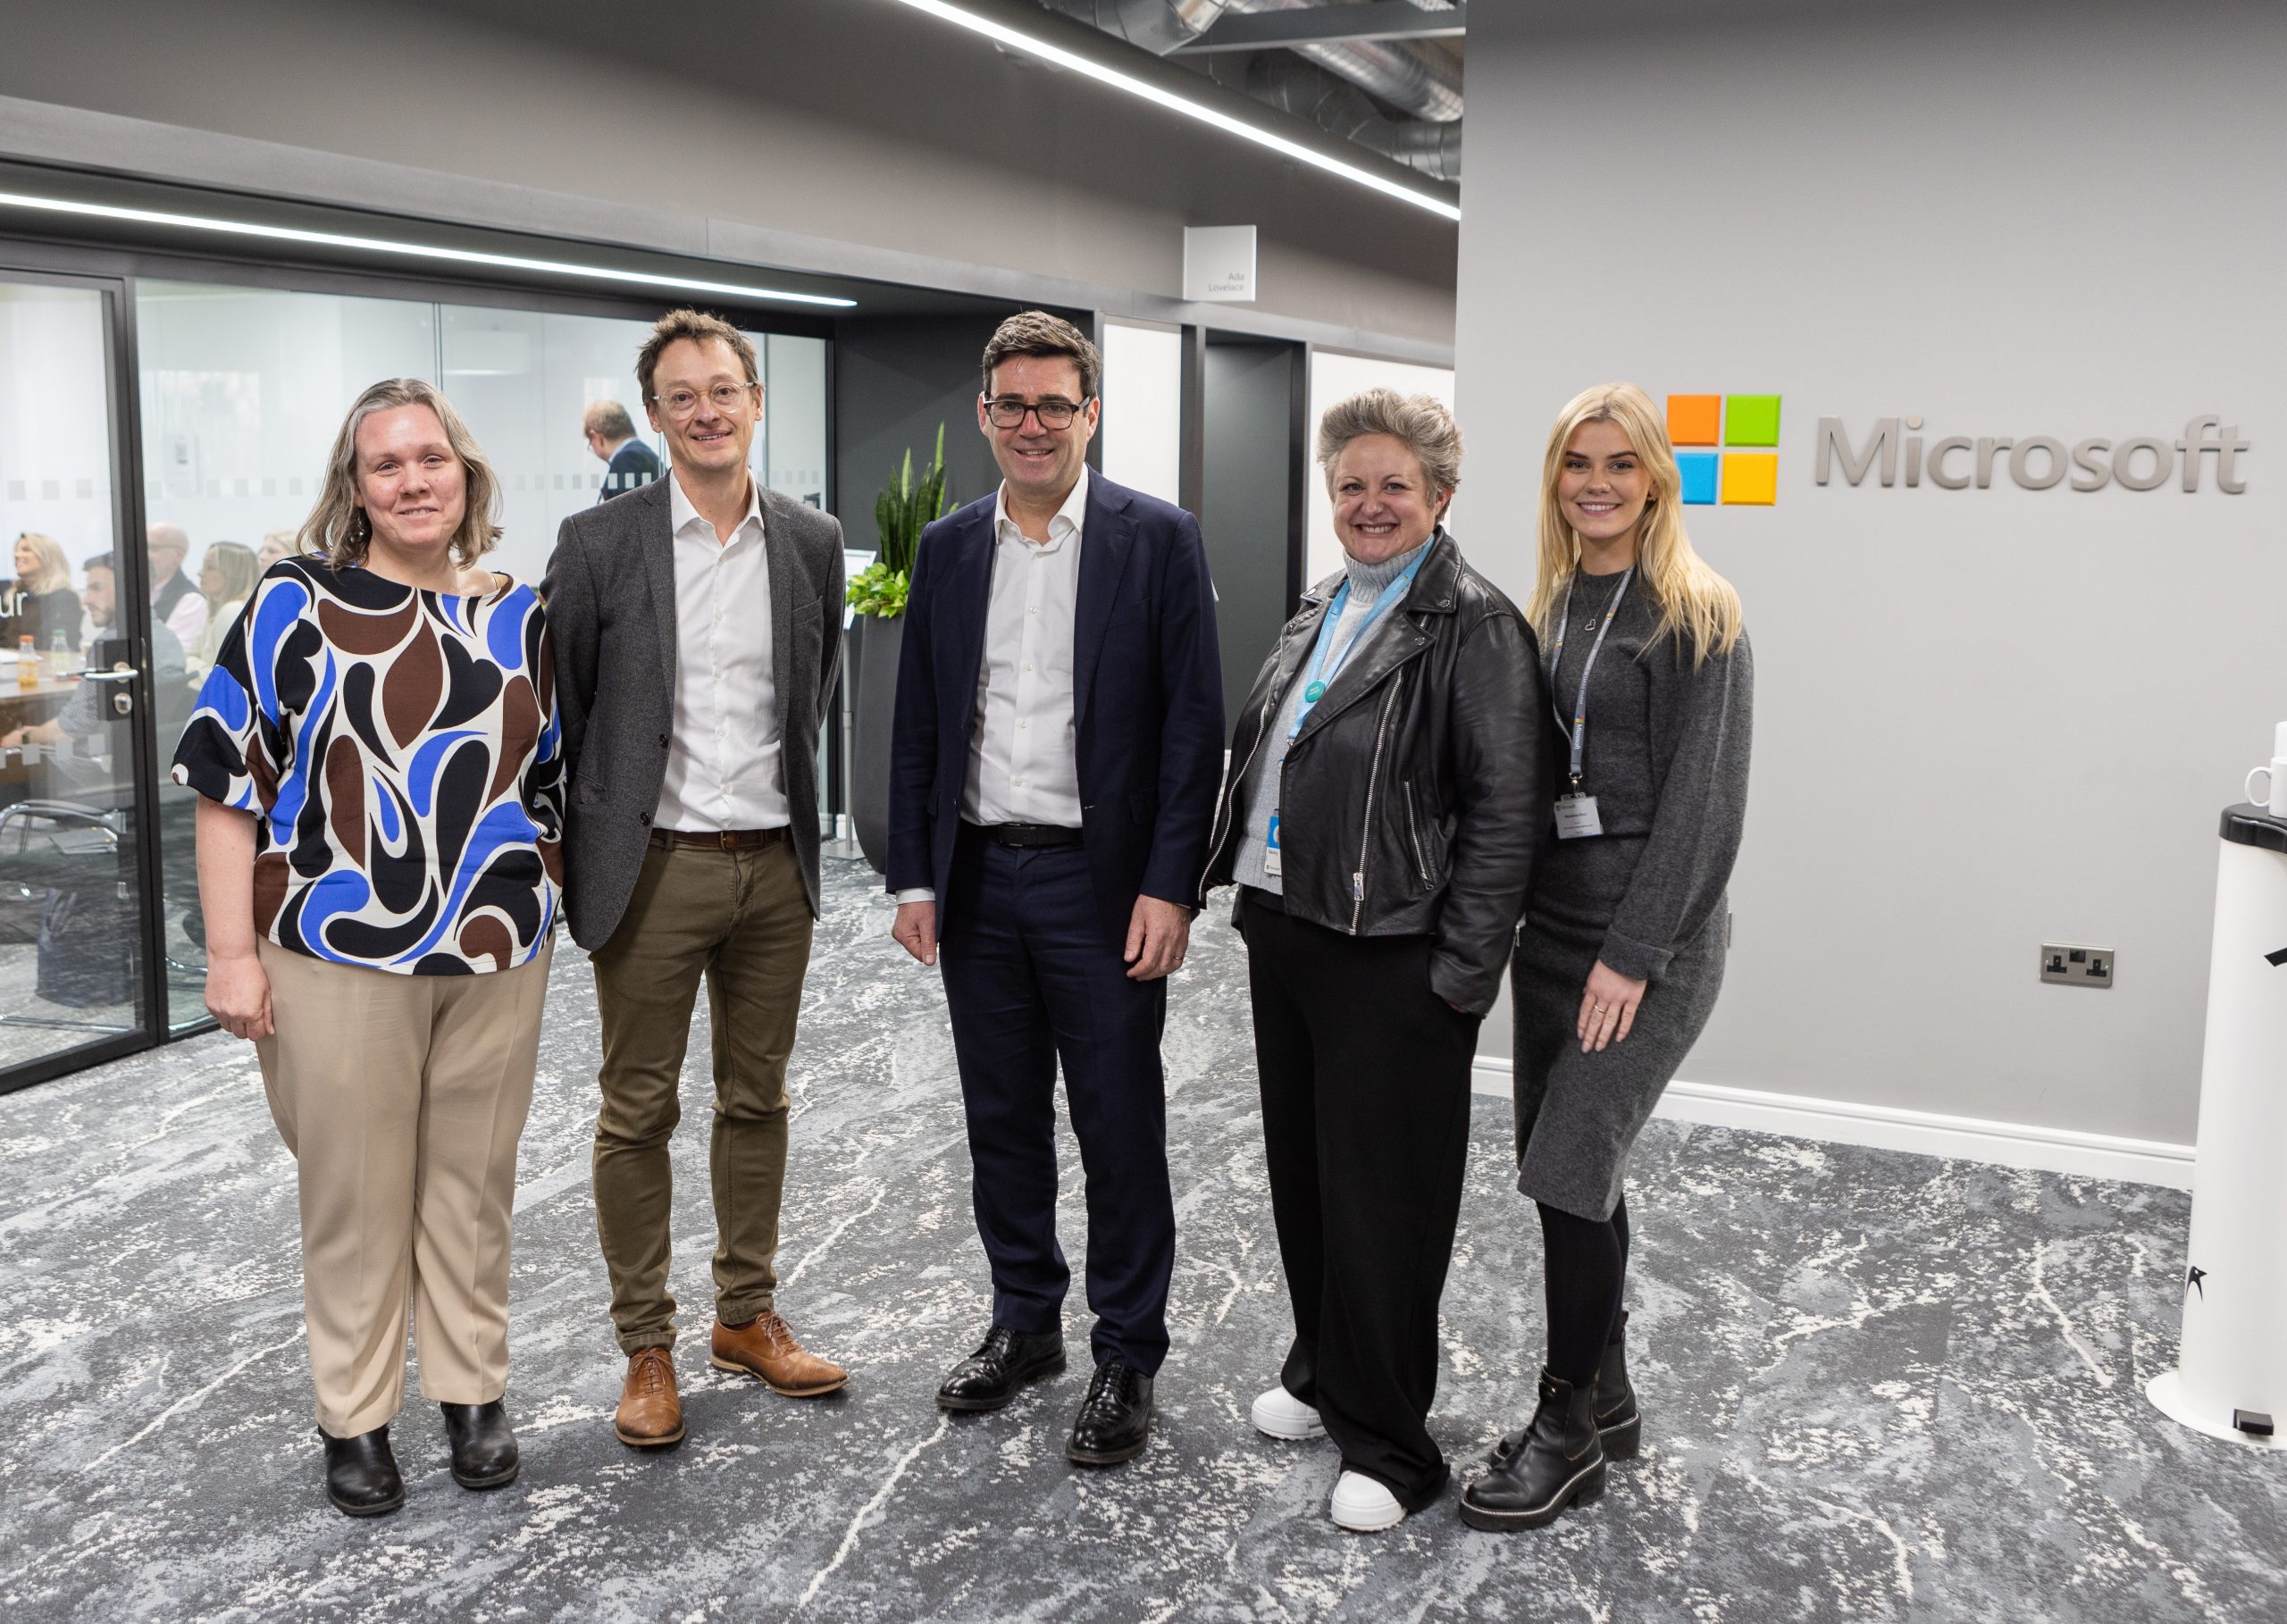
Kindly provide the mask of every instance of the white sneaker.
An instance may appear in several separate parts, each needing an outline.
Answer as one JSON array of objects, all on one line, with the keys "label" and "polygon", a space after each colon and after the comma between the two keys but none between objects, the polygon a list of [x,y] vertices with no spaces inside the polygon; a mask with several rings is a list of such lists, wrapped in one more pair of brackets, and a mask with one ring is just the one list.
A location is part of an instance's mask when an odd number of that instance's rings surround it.
[{"label": "white sneaker", "polygon": [[1342,1473],[1332,1494],[1329,1510],[1332,1519],[1338,1527],[1352,1532],[1370,1533],[1384,1531],[1398,1525],[1407,1514],[1385,1484],[1361,1474],[1346,1470]]},{"label": "white sneaker", "polygon": [[1302,1441],[1325,1436],[1325,1427],[1316,1410],[1294,1397],[1281,1385],[1277,1385],[1254,1399],[1250,1417],[1256,1429],[1266,1436],[1281,1440]]}]

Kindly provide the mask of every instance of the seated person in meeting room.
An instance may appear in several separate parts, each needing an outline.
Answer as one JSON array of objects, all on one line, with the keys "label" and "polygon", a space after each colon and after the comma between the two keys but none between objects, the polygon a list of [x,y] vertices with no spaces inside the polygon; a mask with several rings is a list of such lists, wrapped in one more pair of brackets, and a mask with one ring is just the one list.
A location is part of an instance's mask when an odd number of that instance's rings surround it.
[{"label": "seated person in meeting room", "polygon": [[185,649],[195,644],[206,618],[206,603],[182,570],[191,545],[187,532],[181,526],[166,521],[150,523],[147,534],[154,623],[164,623]]},{"label": "seated person in meeting room", "polygon": [[598,503],[659,479],[662,466],[657,455],[637,437],[630,413],[616,400],[603,399],[590,403],[582,415],[583,433],[591,453],[608,466]]},{"label": "seated person in meeting room", "polygon": [[67,649],[77,650],[80,645],[80,599],[71,586],[69,565],[60,542],[38,532],[25,532],[17,539],[14,550],[15,576],[0,596],[0,648],[16,649],[21,637],[32,637],[35,649],[44,654],[51,649],[55,632],[64,632]]},{"label": "seated person in meeting room", "polygon": [[[119,685],[82,679],[57,716],[39,724],[15,727],[0,736],[0,748],[21,748],[28,744],[49,746],[97,737],[105,723],[113,719],[106,691],[115,691]],[[107,551],[86,561],[86,588],[81,597],[88,620],[99,638],[108,633],[115,624],[118,602],[113,556]],[[153,658],[152,686],[155,695],[185,693],[188,684],[183,647],[164,624],[155,624],[152,629]]]},{"label": "seated person in meeting room", "polygon": [[209,548],[199,569],[198,590],[209,607],[198,637],[188,650],[189,674],[195,680],[200,679],[213,664],[221,645],[244,609],[257,580],[257,555],[242,544],[220,540]]},{"label": "seated person in meeting room", "polygon": [[257,579],[274,564],[286,557],[296,556],[298,550],[297,532],[291,530],[279,530],[265,533],[256,554],[256,575]]}]

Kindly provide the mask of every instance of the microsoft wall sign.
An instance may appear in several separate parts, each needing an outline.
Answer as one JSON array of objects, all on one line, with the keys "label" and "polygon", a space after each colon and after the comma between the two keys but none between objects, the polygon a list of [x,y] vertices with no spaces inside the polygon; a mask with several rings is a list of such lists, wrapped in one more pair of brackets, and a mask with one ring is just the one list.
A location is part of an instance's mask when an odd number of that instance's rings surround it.
[{"label": "microsoft wall sign", "polygon": [[1854,447],[1840,417],[1819,418],[1814,481],[1826,486],[1838,464],[1844,481],[1855,488],[1872,471],[1885,488],[1901,482],[1911,488],[1927,482],[1944,489],[1990,488],[1998,467],[2005,468],[2011,481],[2026,490],[2047,490],[2066,482],[2074,491],[2095,491],[2114,481],[2131,490],[2153,490],[2174,480],[2186,493],[2199,490],[2210,455],[2215,458],[2215,485],[2224,494],[2239,495],[2246,490],[2236,460],[2251,448],[2236,424],[2224,424],[2218,415],[2202,414],[2187,423],[2182,438],[2084,439],[2070,445],[2045,434],[2023,438],[1946,436],[1925,442],[1921,416],[1878,418],[1864,444]]}]

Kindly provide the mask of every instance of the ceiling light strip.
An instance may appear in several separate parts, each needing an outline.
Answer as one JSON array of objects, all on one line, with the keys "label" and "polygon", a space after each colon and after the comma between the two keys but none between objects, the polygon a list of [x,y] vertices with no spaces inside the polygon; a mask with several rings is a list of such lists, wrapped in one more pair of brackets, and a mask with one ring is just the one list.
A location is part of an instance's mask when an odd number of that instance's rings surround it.
[{"label": "ceiling light strip", "polygon": [[1460,220],[1461,209],[1445,200],[1330,156],[1073,52],[940,0],[900,0],[901,4],[1024,53],[1278,153],[1286,156],[1451,220]]},{"label": "ceiling light strip", "polygon": [[0,206],[185,229],[201,231],[560,276],[590,280],[842,309],[857,306],[850,298],[521,256],[65,199],[0,192]]}]

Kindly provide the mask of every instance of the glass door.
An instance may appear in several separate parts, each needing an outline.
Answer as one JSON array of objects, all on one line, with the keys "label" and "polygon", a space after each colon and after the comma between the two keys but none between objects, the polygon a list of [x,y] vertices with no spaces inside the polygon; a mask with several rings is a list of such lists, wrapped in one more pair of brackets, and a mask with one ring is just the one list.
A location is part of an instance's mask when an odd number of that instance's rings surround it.
[{"label": "glass door", "polygon": [[0,585],[0,1091],[27,1084],[152,1042],[160,977],[145,944],[151,941],[152,865],[157,824],[188,808],[154,803],[147,715],[188,707],[180,664],[150,661],[143,548],[128,544],[129,482],[122,472],[122,292],[120,283],[0,270],[0,544],[11,548]]}]

